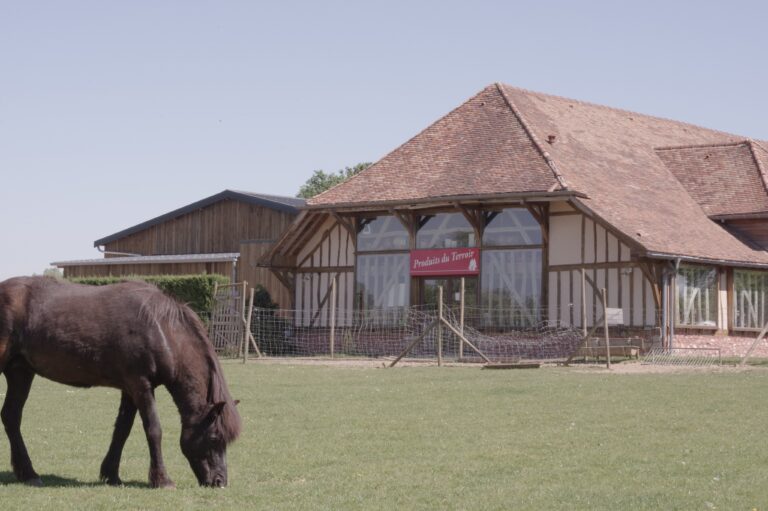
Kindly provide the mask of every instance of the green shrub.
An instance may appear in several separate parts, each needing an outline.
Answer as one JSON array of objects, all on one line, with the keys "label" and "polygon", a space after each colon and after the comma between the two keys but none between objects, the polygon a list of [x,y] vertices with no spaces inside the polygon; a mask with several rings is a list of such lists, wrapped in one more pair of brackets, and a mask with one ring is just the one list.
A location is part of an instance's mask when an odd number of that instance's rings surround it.
[{"label": "green shrub", "polygon": [[[219,275],[201,275],[166,275],[144,276],[106,277],[92,277],[70,278],[72,282],[89,285],[105,285],[128,281],[144,281],[155,285],[169,295],[188,305],[198,314],[207,315],[211,310],[213,302],[213,295],[215,284],[224,285],[229,283],[229,278]],[[267,300],[269,296],[267,292]]]}]

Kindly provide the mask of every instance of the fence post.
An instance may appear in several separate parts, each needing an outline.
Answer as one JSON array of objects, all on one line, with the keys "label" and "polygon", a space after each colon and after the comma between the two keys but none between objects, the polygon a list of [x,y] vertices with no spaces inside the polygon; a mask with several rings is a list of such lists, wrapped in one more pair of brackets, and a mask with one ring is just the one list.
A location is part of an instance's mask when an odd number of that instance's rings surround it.
[{"label": "fence post", "polygon": [[331,302],[330,307],[330,357],[334,359],[335,343],[335,334],[336,312],[337,276],[334,276],[331,282],[331,294],[330,298]]},{"label": "fence post", "polygon": [[604,335],[606,347],[607,365],[607,369],[611,369],[611,364],[610,343],[608,327],[607,305],[606,292],[606,288],[601,288],[601,294],[603,305],[603,317]]},{"label": "fence post", "polygon": [[440,321],[438,325],[437,338],[437,352],[438,366],[442,366],[443,333],[442,320],[443,322],[443,287],[438,285],[438,315]]},{"label": "fence post", "polygon": [[[460,284],[460,331],[463,337],[464,333],[465,313],[465,277],[461,277]],[[459,360],[463,360],[463,354],[464,342],[462,336],[459,339]]]},{"label": "fence post", "polygon": [[[247,319],[245,320],[245,324],[243,340],[243,363],[245,364],[247,361],[250,331],[253,311],[254,303],[254,288],[250,288],[250,293]],[[258,354],[258,347],[257,352]]]},{"label": "fence post", "polygon": [[581,271],[581,315],[583,336],[586,337],[588,332],[587,327],[587,316],[586,309],[587,311],[586,300],[586,270],[582,266]]}]

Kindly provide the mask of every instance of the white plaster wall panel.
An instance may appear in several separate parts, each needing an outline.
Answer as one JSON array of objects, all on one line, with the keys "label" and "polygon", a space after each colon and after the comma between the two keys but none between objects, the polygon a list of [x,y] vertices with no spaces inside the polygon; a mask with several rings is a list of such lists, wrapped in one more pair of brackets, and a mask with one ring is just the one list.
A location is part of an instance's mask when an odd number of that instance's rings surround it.
[{"label": "white plaster wall panel", "polygon": [[609,305],[608,306],[612,308],[619,308],[619,274],[618,269],[612,268],[607,271],[607,277],[608,283],[607,287],[609,300],[608,299]]},{"label": "white plaster wall panel", "polygon": [[569,203],[562,201],[558,202],[554,202],[550,203],[550,212],[572,212],[576,211]]},{"label": "white plaster wall panel", "polygon": [[606,231],[599,225],[597,225],[596,233],[597,239],[596,249],[597,251],[596,262],[606,262]]},{"label": "white plaster wall panel", "polygon": [[560,311],[559,315],[562,325],[571,325],[570,313],[571,309],[570,294],[570,283],[569,272],[559,272],[559,277],[561,289]]},{"label": "white plaster wall panel", "polygon": [[616,261],[620,261],[620,248],[618,240],[613,234],[607,232],[608,252],[609,254],[608,261],[614,262]]},{"label": "white plaster wall panel", "polygon": [[641,270],[635,268],[632,273],[632,277],[633,282],[632,289],[633,298],[632,324],[637,326],[642,325],[644,321],[643,312],[643,303],[645,299],[645,296],[643,292],[643,283],[644,277]]},{"label": "white plaster wall panel", "polygon": [[548,272],[548,287],[549,285],[548,302],[547,307],[549,311],[556,312],[558,304],[557,299],[557,272]]},{"label": "white plaster wall panel", "polygon": [[581,215],[567,215],[550,217],[549,246],[549,265],[576,264],[580,263],[581,251]]},{"label": "white plaster wall panel", "polygon": [[621,303],[622,303],[624,322],[625,325],[630,325],[632,320],[632,305],[630,297],[631,295],[630,284],[633,278],[634,271],[629,272],[626,270],[621,270],[620,275],[622,283],[621,289],[622,297]]},{"label": "white plaster wall panel", "polygon": [[335,224],[335,220],[332,218],[328,218],[316,231],[310,239],[306,242],[297,255],[297,262],[301,263],[314,248],[315,248],[325,232]]},{"label": "white plaster wall panel", "polygon": [[593,222],[589,218],[585,218],[584,227],[584,249],[585,247],[584,256],[584,263],[591,263],[595,262],[594,239],[594,226]]}]

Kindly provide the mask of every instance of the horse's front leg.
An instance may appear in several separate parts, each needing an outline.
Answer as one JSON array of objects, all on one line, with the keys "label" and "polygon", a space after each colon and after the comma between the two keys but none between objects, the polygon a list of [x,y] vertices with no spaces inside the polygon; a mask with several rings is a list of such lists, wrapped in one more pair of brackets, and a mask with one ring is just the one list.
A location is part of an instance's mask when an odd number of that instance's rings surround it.
[{"label": "horse's front leg", "polygon": [[161,446],[162,432],[156,408],[153,388],[148,384],[142,389],[133,394],[133,401],[141,417],[148,443],[150,456],[149,482],[150,486],[156,488],[160,487],[171,488],[176,486],[167,474],[163,460]]},{"label": "horse's front leg", "polygon": [[127,393],[123,392],[121,398],[119,410],[115,424],[112,440],[107,453],[101,465],[100,474],[101,479],[110,485],[116,486],[122,484],[119,474],[119,468],[122,452],[126,441],[130,434],[137,410],[131,398]]},{"label": "horse's front leg", "polygon": [[42,486],[42,482],[39,476],[34,470],[21,434],[20,428],[22,417],[22,411],[28,396],[34,376],[32,370],[24,363],[12,363],[4,369],[7,385],[6,397],[0,415],[10,443],[11,461],[14,473],[18,480],[34,486]]}]

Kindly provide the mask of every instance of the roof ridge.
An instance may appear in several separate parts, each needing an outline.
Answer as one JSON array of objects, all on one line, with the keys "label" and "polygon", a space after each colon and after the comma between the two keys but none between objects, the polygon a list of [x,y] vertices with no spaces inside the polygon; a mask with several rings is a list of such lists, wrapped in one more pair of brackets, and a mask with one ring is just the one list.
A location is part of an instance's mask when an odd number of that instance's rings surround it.
[{"label": "roof ridge", "polygon": [[696,144],[691,144],[675,146],[661,146],[652,148],[656,151],[676,150],[693,149],[709,148],[732,147],[748,144],[749,139],[743,139],[731,142]]},{"label": "roof ridge", "polygon": [[392,150],[388,152],[364,170],[354,175],[348,179],[329,188],[307,200],[307,205],[313,205],[309,203],[320,197],[334,189],[344,184],[348,183],[362,175],[368,173],[377,166],[384,160],[392,154],[396,152],[443,119],[448,117],[455,112],[488,90],[492,85],[484,88],[447,113],[441,116],[431,123],[425,128],[419,131],[407,140]]},{"label": "roof ridge", "polygon": [[768,194],[768,175],[766,174],[766,170],[761,161],[757,155],[755,151],[755,146],[756,146],[765,151],[764,147],[755,141],[751,139],[747,139],[747,143],[749,147],[752,157],[758,169],[764,189]]},{"label": "roof ridge", "polygon": [[713,133],[721,134],[733,138],[739,138],[744,139],[743,136],[738,135],[711,128],[698,125],[689,122],[677,120],[666,117],[659,116],[642,113],[626,109],[619,108],[588,101],[580,100],[554,94],[545,93],[519,87],[512,86],[507,84],[500,84],[504,86],[524,93],[547,97],[560,100],[568,101],[576,104],[598,108],[615,112],[634,115],[656,120],[673,123],[683,126],[688,126],[694,128],[707,130]]},{"label": "roof ridge", "polygon": [[548,166],[552,171],[556,180],[562,189],[566,190],[570,189],[564,177],[559,171],[553,159],[541,144],[537,137],[519,110],[515,106],[511,99],[507,95],[504,89],[505,85],[497,81],[495,85],[507,105],[518,120],[540,154],[541,154]]}]

